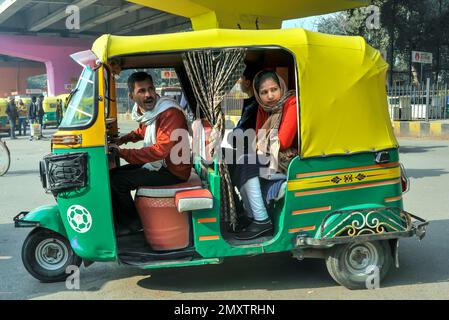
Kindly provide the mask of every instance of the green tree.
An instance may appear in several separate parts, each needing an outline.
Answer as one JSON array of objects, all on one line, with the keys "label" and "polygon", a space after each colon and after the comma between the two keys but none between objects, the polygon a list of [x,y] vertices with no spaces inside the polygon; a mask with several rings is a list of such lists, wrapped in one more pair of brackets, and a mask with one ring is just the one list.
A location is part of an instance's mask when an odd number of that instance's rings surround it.
[{"label": "green tree", "polygon": [[[388,52],[388,61],[393,71],[407,73],[410,81],[416,81],[421,77],[419,65],[411,63],[411,52],[415,50],[432,52],[434,57],[433,65],[424,68],[428,75],[433,70],[433,78],[435,82],[442,79],[447,80],[449,67],[449,26],[446,22],[449,17],[449,0],[373,0],[372,4],[380,8],[380,28],[371,28],[367,23],[370,13],[366,8],[351,10],[336,14],[330,18],[320,20],[317,26],[319,32],[348,35],[361,35],[375,48]],[[416,70],[416,78],[412,79],[412,69]],[[389,81],[392,83],[394,73],[390,72]]]}]

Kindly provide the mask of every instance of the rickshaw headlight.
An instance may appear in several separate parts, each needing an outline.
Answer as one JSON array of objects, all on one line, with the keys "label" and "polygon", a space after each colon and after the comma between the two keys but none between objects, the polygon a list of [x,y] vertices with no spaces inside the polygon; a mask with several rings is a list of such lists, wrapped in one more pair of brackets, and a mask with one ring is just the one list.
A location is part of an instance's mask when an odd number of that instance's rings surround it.
[{"label": "rickshaw headlight", "polygon": [[65,191],[73,190],[82,188],[87,185],[87,153],[68,153],[70,154],[48,155],[41,161],[40,166],[41,181],[44,189],[48,192],[55,194]]}]

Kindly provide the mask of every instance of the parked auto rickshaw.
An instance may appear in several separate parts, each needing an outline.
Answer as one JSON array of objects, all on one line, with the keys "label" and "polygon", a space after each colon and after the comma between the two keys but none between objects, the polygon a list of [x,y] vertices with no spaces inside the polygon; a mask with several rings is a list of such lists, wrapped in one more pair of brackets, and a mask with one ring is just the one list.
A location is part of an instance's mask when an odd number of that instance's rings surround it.
[{"label": "parked auto rickshaw", "polygon": [[6,114],[6,110],[8,102],[8,100],[3,98],[0,98],[0,131],[4,131],[9,130],[9,124],[8,119]]},{"label": "parked auto rickshaw", "polygon": [[45,97],[43,101],[43,108],[45,113],[43,119],[43,127],[50,126],[56,126],[57,124],[57,117],[56,113],[57,99],[59,99],[59,97]]},{"label": "parked auto rickshaw", "polygon": [[[52,152],[40,164],[43,187],[54,195],[56,202],[20,214],[14,218],[16,227],[35,227],[24,242],[22,256],[24,265],[31,275],[42,281],[59,281],[67,278],[66,267],[70,265],[90,264],[95,261],[113,261],[146,269],[215,264],[230,256],[248,256],[279,252],[291,252],[294,258],[324,258],[330,274],[338,283],[349,288],[364,288],[376,269],[381,280],[393,264],[398,267],[398,240],[405,237],[424,238],[427,221],[403,210],[403,193],[408,183],[399,161],[398,144],[389,118],[385,83],[387,67],[379,52],[366,44],[363,38],[326,35],[299,29],[269,30],[213,30],[160,35],[127,37],[104,35],[95,42],[91,52],[83,52],[75,57],[84,67],[59,130],[52,138]],[[270,209],[275,228],[273,236],[246,241],[235,240],[225,223],[228,216],[223,205],[223,179],[220,159],[215,155],[209,163],[200,152],[193,154],[194,170],[188,190],[203,190],[204,201],[191,200],[189,209],[176,207],[189,221],[189,241],[185,247],[161,251],[156,250],[146,243],[143,235],[116,238],[110,196],[108,140],[118,133],[114,75],[126,69],[171,67],[175,69],[190,106],[195,110],[198,105],[193,82],[186,71],[185,59],[188,54],[207,51],[217,56],[233,51],[242,62],[263,61],[263,67],[276,68],[287,79],[289,88],[296,89],[299,112],[299,152],[289,165],[286,183]],[[181,186],[164,187],[162,198],[173,199],[186,190]],[[159,188],[148,188],[153,197],[161,197]],[[220,115],[208,122],[213,127],[217,127]],[[141,189],[135,197],[146,196]],[[205,112],[193,112],[203,118]],[[240,76],[235,67],[236,79]]]},{"label": "parked auto rickshaw", "polygon": [[62,101],[62,115],[64,115],[66,110],[68,98],[69,98],[70,94],[61,94],[59,95],[54,98],[59,99]]},{"label": "parked auto rickshaw", "polygon": [[[1,99],[0,97],[0,131],[8,131],[10,130],[9,121],[6,113],[6,109],[8,104],[8,99]],[[31,100],[30,98],[20,98],[16,98],[15,102],[17,106],[20,99],[24,102],[25,106],[28,106]]]}]

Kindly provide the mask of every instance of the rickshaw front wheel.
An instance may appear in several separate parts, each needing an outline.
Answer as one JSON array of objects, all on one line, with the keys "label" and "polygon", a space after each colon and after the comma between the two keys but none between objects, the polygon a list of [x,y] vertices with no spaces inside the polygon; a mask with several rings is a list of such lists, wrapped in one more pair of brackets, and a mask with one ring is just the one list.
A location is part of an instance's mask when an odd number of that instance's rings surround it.
[{"label": "rickshaw front wheel", "polygon": [[336,282],[350,289],[373,289],[379,286],[381,281],[385,277],[393,263],[393,259],[388,241],[376,241],[372,242],[352,243],[337,246],[332,249],[326,259],[326,265],[329,273]]},{"label": "rickshaw front wheel", "polygon": [[24,242],[22,249],[22,260],[25,267],[30,274],[37,279],[43,282],[56,282],[63,281],[71,274],[66,272],[68,266],[73,266],[80,267],[82,259],[74,253],[67,239],[61,235],[48,229],[37,227],[27,237]]}]

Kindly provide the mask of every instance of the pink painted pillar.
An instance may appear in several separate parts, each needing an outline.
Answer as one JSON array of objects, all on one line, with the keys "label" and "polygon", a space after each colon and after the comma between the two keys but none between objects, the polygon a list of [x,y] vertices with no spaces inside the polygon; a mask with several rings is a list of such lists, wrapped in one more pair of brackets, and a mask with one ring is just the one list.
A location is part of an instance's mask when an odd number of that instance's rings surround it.
[{"label": "pink painted pillar", "polygon": [[53,96],[68,92],[64,87],[65,84],[70,84],[73,79],[78,79],[82,68],[70,58],[70,54],[81,51],[90,49],[94,39],[90,40],[74,38],[40,37],[34,36],[22,36],[0,35],[0,54],[2,54],[45,63],[47,71],[48,87],[48,95]]}]

